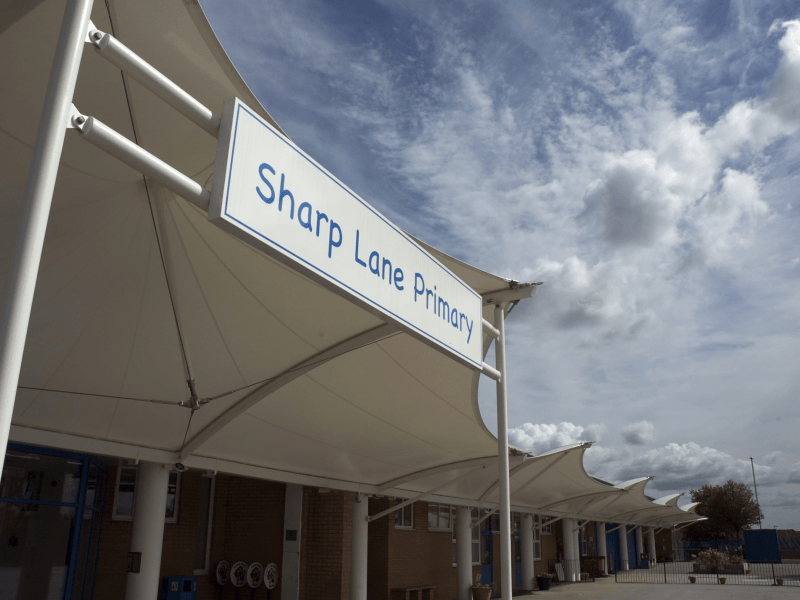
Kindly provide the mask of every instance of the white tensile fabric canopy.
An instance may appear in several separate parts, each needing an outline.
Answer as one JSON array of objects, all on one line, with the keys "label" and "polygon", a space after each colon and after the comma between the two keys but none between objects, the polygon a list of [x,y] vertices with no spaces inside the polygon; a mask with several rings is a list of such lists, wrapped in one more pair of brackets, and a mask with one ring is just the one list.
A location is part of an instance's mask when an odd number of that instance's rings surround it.
[{"label": "white tensile fabric canopy", "polygon": [[[497,441],[482,422],[477,403],[478,374],[217,228],[201,210],[87,143],[73,130],[66,137],[39,273],[11,431],[11,440],[126,458],[159,461],[277,480],[406,497],[436,491],[430,498],[490,507],[497,504]],[[0,0],[0,56],[2,111],[0,115],[0,290],[4,291],[17,233],[21,199],[64,7],[62,0],[24,3]],[[97,29],[111,34],[216,113],[234,95],[278,128],[228,60],[198,4],[187,0],[96,1],[91,20]],[[73,104],[207,187],[211,187],[217,141],[86,47]],[[638,492],[606,486],[587,475],[582,462],[587,443],[536,456],[511,449],[511,505],[530,512],[608,517]],[[515,282],[480,271],[419,243],[479,294],[510,288]],[[662,520],[678,522],[687,515],[674,504],[646,501]],[[494,307],[486,305],[482,316],[492,323]]]}]

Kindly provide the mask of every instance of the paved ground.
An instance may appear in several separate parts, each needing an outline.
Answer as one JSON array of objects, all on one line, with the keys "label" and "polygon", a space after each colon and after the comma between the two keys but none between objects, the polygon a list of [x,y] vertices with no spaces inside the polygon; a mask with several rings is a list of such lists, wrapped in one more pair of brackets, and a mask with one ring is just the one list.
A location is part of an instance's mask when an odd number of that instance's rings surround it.
[{"label": "paved ground", "polygon": [[607,579],[599,579],[595,582],[555,585],[548,591],[536,592],[515,598],[533,598],[559,600],[589,599],[608,600],[612,599],[635,600],[669,600],[676,599],[699,600],[781,600],[800,597],[800,590],[796,587],[733,585],[667,584],[616,583],[612,577]]}]

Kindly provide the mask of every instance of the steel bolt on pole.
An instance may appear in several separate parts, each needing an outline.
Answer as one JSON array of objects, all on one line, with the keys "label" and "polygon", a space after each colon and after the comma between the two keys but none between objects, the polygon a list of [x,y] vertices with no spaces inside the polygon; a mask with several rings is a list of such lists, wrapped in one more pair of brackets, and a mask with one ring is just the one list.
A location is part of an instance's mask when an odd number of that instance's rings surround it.
[{"label": "steel bolt on pole", "polygon": [[75,87],[86,37],[93,0],[68,0],[58,40],[24,192],[18,236],[9,273],[0,326],[0,450],[0,473],[3,467],[34,293],[51,204]]},{"label": "steel bolt on pole", "polygon": [[507,399],[505,343],[504,309],[499,305],[495,305],[495,326],[500,333],[495,342],[495,355],[496,367],[502,377],[496,382],[497,398],[498,456],[499,491],[500,511],[499,509],[501,556],[501,575],[500,579],[502,600],[512,600],[512,575],[510,493],[508,446]]}]

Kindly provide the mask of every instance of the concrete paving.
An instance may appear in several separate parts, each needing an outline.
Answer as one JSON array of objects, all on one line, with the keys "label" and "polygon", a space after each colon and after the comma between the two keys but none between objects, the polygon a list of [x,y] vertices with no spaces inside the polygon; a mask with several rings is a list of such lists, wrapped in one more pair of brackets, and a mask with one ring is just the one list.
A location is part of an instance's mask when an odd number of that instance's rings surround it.
[{"label": "concrete paving", "polygon": [[800,597],[800,590],[795,586],[790,587],[739,585],[666,584],[616,583],[612,577],[605,579],[598,579],[594,582],[555,585],[548,591],[540,591],[513,597],[515,598],[530,598],[535,597],[541,600],[548,598],[555,600],[595,599],[604,600],[616,599],[633,600],[670,600],[675,599],[700,600],[780,600]]}]

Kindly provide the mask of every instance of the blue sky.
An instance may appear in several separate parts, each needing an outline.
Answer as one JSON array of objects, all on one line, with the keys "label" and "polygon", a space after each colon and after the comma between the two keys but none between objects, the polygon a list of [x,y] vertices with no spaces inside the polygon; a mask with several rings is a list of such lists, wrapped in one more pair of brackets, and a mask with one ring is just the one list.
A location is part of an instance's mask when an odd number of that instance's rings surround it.
[{"label": "blue sky", "polygon": [[[400,226],[446,252],[486,270],[525,281],[545,281],[534,300],[516,308],[509,323],[511,441],[537,451],[584,438],[597,442],[586,457],[594,473],[612,479],[656,475],[648,490],[655,495],[733,479],[750,482],[749,456],[755,459],[766,526],[800,527],[800,285],[800,175],[800,11],[795,3],[746,1],[493,2],[489,1],[273,2],[203,0],[202,5],[229,55],[264,106],[298,145]],[[493,385],[482,385],[481,404],[486,423],[495,428]]]}]

